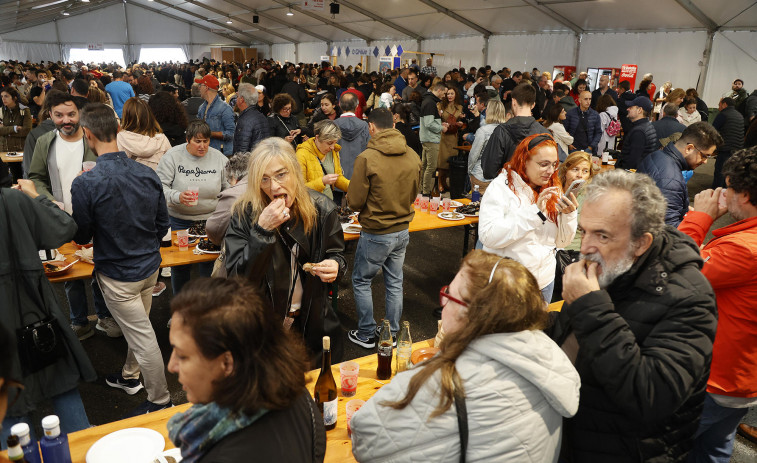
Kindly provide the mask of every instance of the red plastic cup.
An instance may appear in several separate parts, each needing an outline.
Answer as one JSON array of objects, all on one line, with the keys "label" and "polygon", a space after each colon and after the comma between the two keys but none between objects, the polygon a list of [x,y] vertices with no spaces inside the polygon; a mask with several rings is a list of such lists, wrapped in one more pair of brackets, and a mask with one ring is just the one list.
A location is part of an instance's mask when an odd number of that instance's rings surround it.
[{"label": "red plastic cup", "polygon": [[348,361],[340,364],[341,389],[343,397],[353,397],[356,393],[359,370],[359,364],[352,361]]},{"label": "red plastic cup", "polygon": [[177,243],[180,251],[187,251],[188,249],[188,243],[189,239],[188,234],[188,230],[184,229],[185,230],[178,230],[177,233]]},{"label": "red plastic cup", "polygon": [[346,407],[346,415],[348,435],[351,436],[351,430],[350,423],[351,419],[355,412],[359,410],[365,403],[365,401],[358,399],[354,399],[347,402]]}]

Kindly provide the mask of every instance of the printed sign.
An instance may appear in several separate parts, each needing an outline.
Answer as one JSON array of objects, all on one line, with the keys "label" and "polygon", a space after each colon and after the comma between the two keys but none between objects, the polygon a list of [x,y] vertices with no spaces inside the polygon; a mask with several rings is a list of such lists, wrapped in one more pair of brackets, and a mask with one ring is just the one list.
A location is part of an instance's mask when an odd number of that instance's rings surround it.
[{"label": "printed sign", "polygon": [[623,64],[621,67],[620,74],[618,82],[627,81],[630,83],[630,88],[633,89],[635,88],[635,83],[637,72],[637,65],[627,64]]},{"label": "printed sign", "polygon": [[325,0],[303,0],[301,6],[302,10],[307,10],[314,11],[318,10],[323,11],[325,6]]},{"label": "printed sign", "polygon": [[103,43],[88,43],[87,45],[87,49],[91,51],[96,50],[104,50],[104,48]]}]

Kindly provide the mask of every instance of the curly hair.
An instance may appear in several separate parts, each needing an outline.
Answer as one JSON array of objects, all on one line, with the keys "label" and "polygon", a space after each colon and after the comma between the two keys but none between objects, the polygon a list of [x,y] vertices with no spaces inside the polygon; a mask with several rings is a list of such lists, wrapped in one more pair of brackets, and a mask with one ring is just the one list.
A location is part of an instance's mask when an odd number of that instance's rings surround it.
[{"label": "curly hair", "polygon": [[175,97],[170,93],[165,91],[159,91],[149,98],[148,105],[159,124],[172,123],[181,127],[183,129],[187,129],[188,121],[183,105],[177,101]]},{"label": "curly hair", "polygon": [[735,152],[725,163],[722,171],[722,175],[727,178],[729,187],[739,193],[747,193],[751,204],[757,206],[757,145],[749,148]]},{"label": "curly hair", "polygon": [[287,105],[291,105],[293,113],[296,105],[295,101],[289,94],[285,93],[281,93],[276,95],[273,99],[272,104],[272,110],[275,114],[279,114],[282,109]]}]

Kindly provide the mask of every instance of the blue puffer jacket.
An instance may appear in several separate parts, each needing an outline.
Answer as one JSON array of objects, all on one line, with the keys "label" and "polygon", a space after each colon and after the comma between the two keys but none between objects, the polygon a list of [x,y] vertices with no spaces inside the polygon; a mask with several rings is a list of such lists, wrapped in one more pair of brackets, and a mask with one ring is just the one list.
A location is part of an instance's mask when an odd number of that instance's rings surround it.
[{"label": "blue puffer jacket", "polygon": [[[601,121],[598,113],[593,109],[589,108],[587,111],[587,118],[586,118],[588,133],[588,147],[592,148],[592,153],[597,153],[597,149],[602,132],[601,125]],[[580,107],[577,107],[567,111],[566,118],[563,124],[568,133],[575,137],[575,134],[580,122],[580,114],[579,116]]]},{"label": "blue puffer jacket", "polygon": [[210,146],[220,151],[227,156],[233,155],[233,141],[235,130],[234,114],[230,106],[217,96],[208,109],[208,105],[207,101],[203,102],[198,109],[197,118],[204,120],[210,126],[211,132],[223,132],[223,139],[211,138],[210,142]]},{"label": "blue puffer jacket", "polygon": [[258,142],[271,136],[270,124],[267,118],[259,111],[252,107],[247,107],[240,115],[236,125],[234,136],[233,145],[235,152],[246,152],[251,151]]},{"label": "blue puffer jacket", "polygon": [[689,209],[689,197],[686,182],[682,171],[691,169],[680,151],[676,148],[674,143],[669,143],[667,146],[650,154],[641,160],[637,168],[637,173],[643,173],[648,175],[653,179],[667,201],[667,208],[665,216],[665,222],[674,227],[678,226]]}]

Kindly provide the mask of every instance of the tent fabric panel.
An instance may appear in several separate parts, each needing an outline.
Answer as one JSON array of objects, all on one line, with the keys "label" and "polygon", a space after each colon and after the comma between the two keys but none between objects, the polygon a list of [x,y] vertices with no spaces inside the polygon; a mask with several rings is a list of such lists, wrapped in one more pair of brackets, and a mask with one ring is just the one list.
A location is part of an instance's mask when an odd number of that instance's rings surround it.
[{"label": "tent fabric panel", "polygon": [[121,43],[126,42],[126,28],[123,5],[116,5],[64,19],[58,22],[61,43],[77,43],[100,42]]},{"label": "tent fabric panel", "polygon": [[190,36],[189,25],[169,18],[154,14],[153,12],[140,8],[137,6],[127,4],[127,12],[130,42],[145,44],[190,43]]},{"label": "tent fabric panel", "polygon": [[744,82],[744,87],[750,93],[757,88],[757,52],[753,46],[757,41],[757,32],[724,32],[714,34],[713,47],[709,65],[710,71],[705,86],[703,100],[711,107],[715,107],[721,98],[731,93],[731,87],[734,80],[740,77]]},{"label": "tent fabric panel", "polygon": [[[753,26],[757,24],[757,4],[752,0],[736,0],[720,1],[692,0],[692,3],[697,7],[708,17],[720,26],[731,27],[745,25],[751,25]],[[734,21],[730,21],[733,17]]]},{"label": "tent fabric panel", "polygon": [[498,70],[506,66],[514,70],[529,71],[535,67],[543,71],[552,72],[554,66],[571,64],[574,56],[575,40],[574,34],[562,34],[517,35],[495,36],[489,39],[489,58],[488,62],[494,69]]},{"label": "tent fabric panel", "polygon": [[3,41],[0,45],[0,60],[7,60],[11,59],[24,61],[29,60],[33,62],[39,62],[45,60],[51,60],[56,61],[61,59],[60,50],[57,44],[33,43],[11,42]]},{"label": "tent fabric panel", "polygon": [[466,11],[465,15],[470,20],[491,31],[496,34],[527,32],[570,31],[569,28],[546,15],[540,11],[530,7],[514,7],[512,8],[492,8],[484,10],[476,10]]},{"label": "tent fabric panel", "polygon": [[658,29],[667,30],[698,28],[703,26],[684,9],[674,1],[648,0],[634,0],[632,1],[567,3],[550,4],[549,8],[571,21],[583,30],[616,30],[620,31],[637,29],[642,30]]},{"label": "tent fabric panel", "polygon": [[[483,51],[484,47],[484,40],[482,36],[472,36],[468,37],[463,37],[444,39],[433,39],[423,41],[423,51],[440,53],[445,56],[438,55],[434,57],[433,61],[439,75],[441,76],[446,72],[461,65],[467,68],[471,66],[481,66],[484,61]],[[423,55],[419,61],[419,65],[423,66],[428,55]]]},{"label": "tent fabric panel", "polygon": [[[9,40],[19,42],[44,42],[55,43],[57,42],[57,38],[54,24],[45,24],[2,34],[1,36],[3,41]],[[64,21],[66,20],[60,20],[59,27]]]}]

